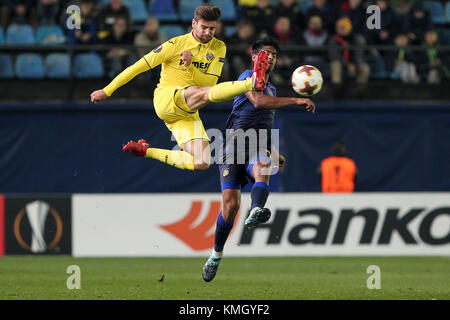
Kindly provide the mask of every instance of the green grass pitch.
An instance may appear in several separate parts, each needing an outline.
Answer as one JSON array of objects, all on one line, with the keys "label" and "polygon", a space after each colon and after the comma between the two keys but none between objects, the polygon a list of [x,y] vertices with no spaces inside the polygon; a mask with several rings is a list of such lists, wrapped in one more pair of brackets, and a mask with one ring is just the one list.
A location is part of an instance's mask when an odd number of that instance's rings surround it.
[{"label": "green grass pitch", "polygon": [[[8,256],[0,258],[0,299],[147,299],[156,300],[177,299],[224,300],[281,299],[285,300],[322,299],[450,299],[450,258],[446,257],[281,257],[239,258],[225,257],[220,265],[218,274],[212,282],[206,283],[202,280],[201,271],[206,258],[76,258],[65,256]],[[70,274],[65,273],[69,265],[78,265],[81,270],[81,289],[67,290],[66,282]],[[366,272],[368,265],[378,265],[381,270],[381,289],[368,289],[366,283],[369,276]]]}]

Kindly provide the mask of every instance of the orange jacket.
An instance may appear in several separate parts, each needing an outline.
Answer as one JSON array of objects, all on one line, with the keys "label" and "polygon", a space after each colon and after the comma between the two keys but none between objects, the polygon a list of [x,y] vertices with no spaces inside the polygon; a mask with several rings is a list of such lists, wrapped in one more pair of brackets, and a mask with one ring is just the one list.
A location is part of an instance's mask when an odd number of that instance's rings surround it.
[{"label": "orange jacket", "polygon": [[350,193],[354,191],[354,183],[356,171],[356,166],[353,160],[349,158],[345,157],[340,157],[332,156],[323,160],[320,167],[322,178],[322,192],[333,193]]}]

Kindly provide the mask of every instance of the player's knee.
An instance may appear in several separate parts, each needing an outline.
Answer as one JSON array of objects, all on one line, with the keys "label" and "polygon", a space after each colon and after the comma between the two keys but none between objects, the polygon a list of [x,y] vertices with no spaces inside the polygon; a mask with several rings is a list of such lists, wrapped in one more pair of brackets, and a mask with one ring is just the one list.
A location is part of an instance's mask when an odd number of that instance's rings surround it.
[{"label": "player's knee", "polygon": [[239,200],[237,199],[232,198],[224,202],[223,209],[223,217],[225,221],[231,221],[236,215],[239,210],[240,206]]},{"label": "player's knee", "polygon": [[209,103],[209,98],[208,96],[210,87],[202,87],[192,86],[185,89],[185,96],[186,102],[190,109],[194,111],[196,111],[203,106]]}]

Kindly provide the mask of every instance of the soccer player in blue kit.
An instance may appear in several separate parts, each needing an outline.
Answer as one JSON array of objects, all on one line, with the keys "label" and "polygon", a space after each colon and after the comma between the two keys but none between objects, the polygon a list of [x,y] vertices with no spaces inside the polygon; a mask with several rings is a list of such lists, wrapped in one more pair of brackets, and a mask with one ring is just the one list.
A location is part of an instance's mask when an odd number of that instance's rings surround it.
[{"label": "soccer player in blue kit", "polygon": [[[252,46],[252,64],[256,61],[259,52],[263,50],[267,53],[268,65],[266,73],[267,88],[262,92],[248,92],[234,98],[233,109],[228,119],[226,128],[228,133],[241,129],[245,132],[253,130],[258,134],[257,146],[251,146],[248,139],[243,146],[236,146],[236,135],[227,133],[223,147],[223,162],[219,165],[223,205],[217,219],[214,246],[212,253],[203,268],[202,275],[206,282],[211,281],[215,276],[222,258],[224,245],[233,226],[235,217],[240,208],[241,190],[247,183],[252,182],[253,186],[251,190],[251,208],[249,216],[245,221],[245,227],[250,229],[268,221],[271,214],[270,210],[264,207],[269,194],[269,182],[273,158],[280,168],[284,165],[285,159],[272,144],[271,135],[274,120],[275,110],[285,106],[296,105],[300,107],[305,107],[307,111],[315,113],[315,105],[310,99],[302,98],[276,97],[276,89],[268,80],[275,66],[279,47],[277,42],[271,38],[265,38],[255,42]],[[252,76],[253,70],[246,70],[240,75],[239,80],[244,80]],[[245,163],[237,161],[243,151]],[[261,129],[266,129],[267,135],[263,135]],[[261,142],[261,138],[267,140]]]}]

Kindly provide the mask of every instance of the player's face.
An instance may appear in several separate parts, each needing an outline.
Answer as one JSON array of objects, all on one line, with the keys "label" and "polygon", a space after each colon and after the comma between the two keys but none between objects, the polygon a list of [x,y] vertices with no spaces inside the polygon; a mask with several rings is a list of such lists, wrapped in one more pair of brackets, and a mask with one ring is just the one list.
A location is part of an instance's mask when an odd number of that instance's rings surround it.
[{"label": "player's face", "polygon": [[194,34],[197,39],[198,40],[203,43],[208,43],[213,37],[215,33],[217,25],[217,21],[208,21],[201,19],[200,18],[197,22],[194,18],[192,21],[192,25]]},{"label": "player's face", "polygon": [[[271,46],[264,46],[263,50],[267,53],[268,62],[269,66],[267,69],[266,73],[268,73],[272,72],[276,64],[277,56],[277,52],[275,48]],[[253,55],[253,61],[255,61],[257,56],[258,55]]]}]

